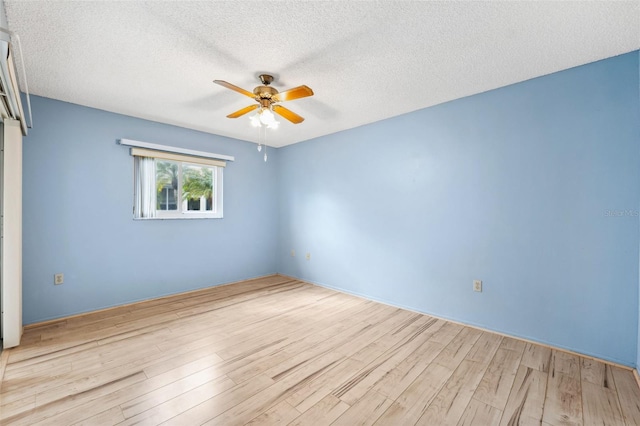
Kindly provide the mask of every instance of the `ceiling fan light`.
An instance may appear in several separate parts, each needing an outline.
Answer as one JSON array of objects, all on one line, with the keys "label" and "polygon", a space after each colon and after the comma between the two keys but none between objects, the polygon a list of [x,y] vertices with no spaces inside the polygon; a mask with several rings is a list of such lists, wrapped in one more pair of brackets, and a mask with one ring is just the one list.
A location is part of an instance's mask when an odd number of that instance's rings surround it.
[{"label": "ceiling fan light", "polygon": [[276,130],[279,126],[280,123],[279,122],[274,120],[274,121],[266,126],[270,129]]},{"label": "ceiling fan light", "polygon": [[261,126],[260,117],[257,113],[249,117],[252,127],[259,127]]},{"label": "ceiling fan light", "polygon": [[274,120],[273,113],[267,109],[263,109],[260,114],[260,121],[261,123],[267,125],[269,124]]}]

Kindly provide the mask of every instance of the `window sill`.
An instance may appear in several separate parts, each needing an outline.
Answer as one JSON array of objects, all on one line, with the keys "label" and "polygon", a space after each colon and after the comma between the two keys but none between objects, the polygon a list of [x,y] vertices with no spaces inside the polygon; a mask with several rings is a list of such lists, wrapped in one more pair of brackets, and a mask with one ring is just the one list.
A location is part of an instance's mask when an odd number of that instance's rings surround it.
[{"label": "window sill", "polygon": [[187,215],[183,216],[170,217],[172,216],[164,217],[157,217],[137,218],[133,218],[134,221],[160,220],[182,220],[205,219],[223,219],[223,216],[215,216],[195,215]]}]

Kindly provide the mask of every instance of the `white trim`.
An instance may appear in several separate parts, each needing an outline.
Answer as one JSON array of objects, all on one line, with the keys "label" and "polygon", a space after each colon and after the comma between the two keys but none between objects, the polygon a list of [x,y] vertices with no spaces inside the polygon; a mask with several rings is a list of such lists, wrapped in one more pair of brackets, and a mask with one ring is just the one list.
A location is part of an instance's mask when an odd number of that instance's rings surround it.
[{"label": "white trim", "polygon": [[4,225],[2,229],[2,266],[1,270],[2,312],[2,333],[4,349],[19,346],[23,331],[22,318],[23,314],[22,281],[23,277],[22,262],[22,202],[23,198],[22,187],[23,173],[22,138],[21,125],[19,121],[5,118],[2,135],[3,151],[2,180],[2,212]]},{"label": "white trim", "polygon": [[235,161],[235,157],[231,156],[201,151],[187,149],[158,144],[126,139],[119,139],[118,142],[120,145],[133,147],[153,149],[154,150],[176,153],[194,156],[206,158],[210,158],[228,161]]},{"label": "white trim", "polygon": [[167,152],[132,147],[130,150],[132,156],[155,158],[177,162],[219,167],[226,167],[226,162],[216,159],[205,158],[188,155],[178,154]]}]

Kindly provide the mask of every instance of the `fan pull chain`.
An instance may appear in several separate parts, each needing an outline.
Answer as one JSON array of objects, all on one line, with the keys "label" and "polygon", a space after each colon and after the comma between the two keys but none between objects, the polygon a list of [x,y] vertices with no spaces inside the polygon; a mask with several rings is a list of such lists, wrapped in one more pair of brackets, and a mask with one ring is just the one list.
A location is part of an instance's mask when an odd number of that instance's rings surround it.
[{"label": "fan pull chain", "polygon": [[267,136],[267,128],[268,126],[263,123],[259,123],[257,126],[258,132],[258,143],[257,148],[258,152],[261,152],[264,145],[264,161],[267,162],[268,158],[266,150],[267,150],[267,146],[266,142]]},{"label": "fan pull chain", "polygon": [[263,140],[264,144],[264,161],[267,162],[267,149],[266,140],[267,134],[266,130],[267,130],[265,126],[264,131],[264,136]]}]

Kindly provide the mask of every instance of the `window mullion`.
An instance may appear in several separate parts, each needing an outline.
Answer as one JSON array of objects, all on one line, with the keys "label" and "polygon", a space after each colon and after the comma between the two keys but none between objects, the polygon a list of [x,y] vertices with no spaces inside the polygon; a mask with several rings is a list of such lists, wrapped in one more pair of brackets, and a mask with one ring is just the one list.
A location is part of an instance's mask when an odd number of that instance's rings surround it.
[{"label": "window mullion", "polygon": [[217,179],[218,169],[219,168],[215,167],[212,172],[212,201],[211,199],[212,207],[212,211],[215,213],[219,212],[218,211],[217,198],[218,198],[217,189]]},{"label": "window mullion", "polygon": [[183,198],[183,163],[179,162],[178,165],[178,189],[179,205],[180,207],[179,212],[180,214],[184,214],[186,209],[184,203],[186,202]]}]

